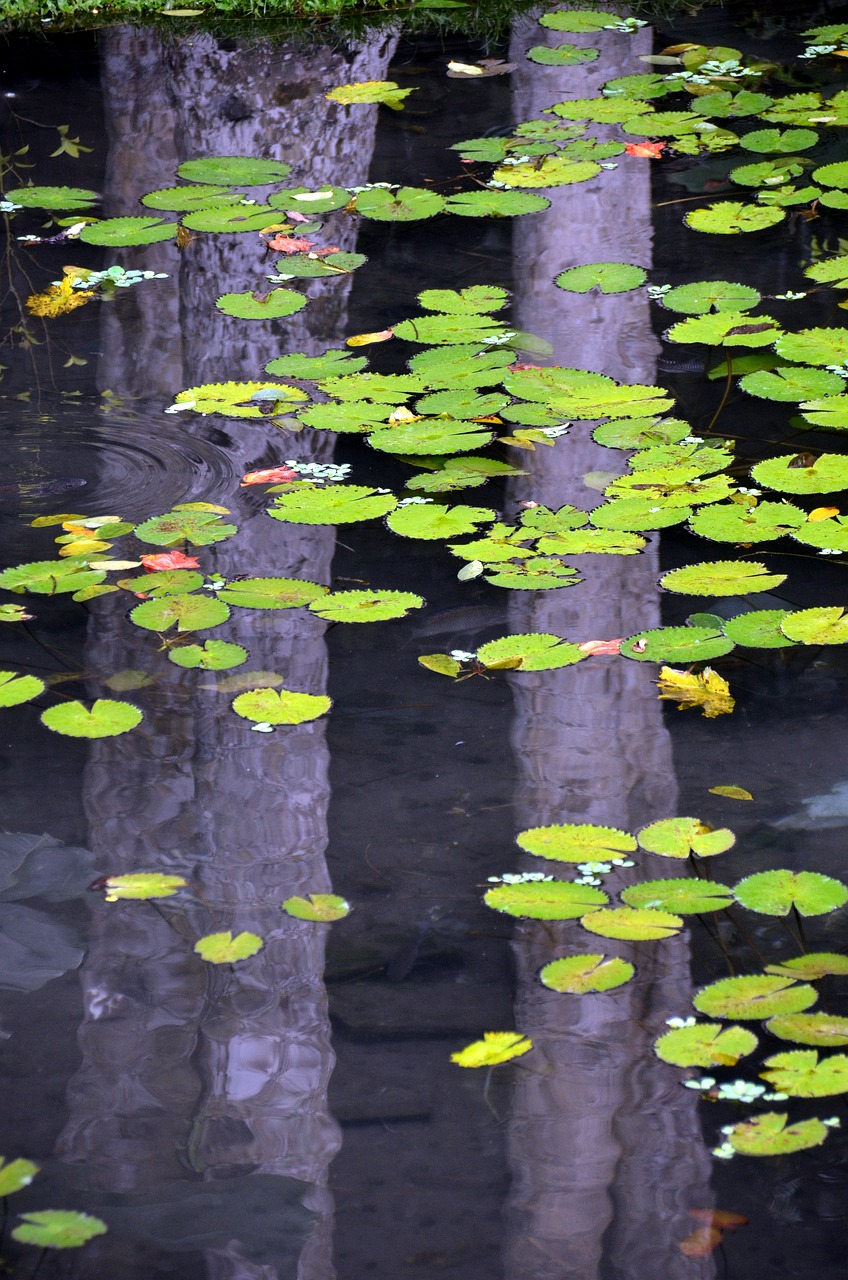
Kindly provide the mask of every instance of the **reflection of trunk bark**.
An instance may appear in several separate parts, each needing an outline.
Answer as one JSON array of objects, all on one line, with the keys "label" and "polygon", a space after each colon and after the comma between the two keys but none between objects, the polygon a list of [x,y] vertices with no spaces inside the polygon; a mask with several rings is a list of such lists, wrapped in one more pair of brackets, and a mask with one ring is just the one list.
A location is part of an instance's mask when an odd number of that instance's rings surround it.
[{"label": "reflection of trunk bark", "polygon": [[[332,1060],[323,981],[324,928],[290,920],[279,906],[291,894],[326,890],[327,753],[322,723],[258,735],[230,712],[222,694],[192,692],[215,679],[172,669],[145,705],[145,725],[132,735],[92,747],[85,788],[92,847],[109,856],[109,870],[173,870],[189,876],[198,901],[169,926],[146,904],[117,905],[98,914],[83,978],[90,1011],[81,1032],[83,1062],[70,1091],[70,1118],[60,1147],[66,1162],[85,1161],[87,1177],[99,1188],[144,1194],[176,1180],[229,1180],[251,1173],[300,1179],[317,1222],[296,1266],[299,1280],[331,1276],[331,1211],[325,1173],[339,1141],[325,1101]],[[300,51],[267,43],[235,51],[207,37],[173,43],[125,29],[105,37],[105,94],[113,131],[107,194],[111,212],[132,212],[137,193],[173,184],[175,164],[195,154],[271,155],[294,164],[292,183],[365,181],[377,108],[355,116],[324,101],[323,89],[350,78],[382,78],[390,51],[354,50],[351,58],[323,49]],[[178,275],[106,314],[100,381],[121,395],[168,395],[192,383],[258,377],[265,361],[284,350],[320,350],[342,338],[350,282],[337,280],[309,288],[316,299],[283,327],[227,319],[213,305],[219,292],[258,287],[262,247],[249,235],[199,241],[181,261]],[[247,498],[238,539],[200,555],[223,574],[261,573],[329,581],[334,532],[273,524]],[[322,622],[300,612],[241,614],[227,632],[248,648],[250,669],[281,672],[287,687],[319,693],[327,684]],[[124,611],[101,601],[90,649],[97,669],[150,668],[151,636],[127,626]],[[208,1274],[216,1280],[283,1275],[254,1245],[263,1230],[260,1214],[206,1249]],[[266,940],[261,954],[230,969],[205,966],[191,953],[194,940],[206,932],[253,930]],[[241,420],[230,433],[215,421],[214,436],[238,475],[261,457],[275,428]],[[302,458],[330,456],[332,438],[315,435],[287,447]],[[143,264],[173,271],[174,248],[153,246]],[[209,438],[209,420],[196,419],[188,429]],[[310,110],[290,105],[309,93]]]},{"label": "reflection of trunk bark", "polygon": [[[514,1174],[507,1273],[514,1280],[594,1280],[608,1268],[620,1280],[683,1276],[690,1266],[674,1245],[686,1232],[683,1205],[704,1203],[709,1166],[700,1138],[695,1101],[651,1054],[651,1042],[667,1016],[685,1010],[690,989],[686,938],[627,947],[575,931],[575,924],[547,927],[525,923],[516,934],[518,982],[516,1026],[535,1040],[536,1067],[518,1073],[512,1139]],[[675,809],[671,748],[649,672],[625,660],[597,657],[573,669],[515,677],[515,745],[522,777],[517,816],[523,826],[560,822],[590,822],[632,830]],[[553,339],[558,363],[608,373],[626,382],[653,382],[656,349],[643,293],[608,296],[559,294],[550,283],[559,270],[592,261],[619,260],[651,265],[650,187],[647,164],[626,157],[592,183],[551,191],[552,209],[522,221],[516,256],[515,324]],[[656,539],[640,557],[577,557],[585,581],[575,589],[540,593],[527,601],[516,595],[510,609],[511,631],[550,630],[576,640],[619,637],[659,624]],[[642,69],[634,55],[651,50],[648,31],[632,38],[605,31],[584,41],[602,49],[597,63],[560,72],[526,62],[526,48],[539,40],[539,27],[520,23],[512,47],[517,120],[531,119],[557,99],[592,95],[610,77]],[[583,423],[566,439],[521,458],[531,475],[514,483],[513,496],[559,507],[568,501],[587,509],[598,499],[581,481],[586,472],[622,470],[620,456],[596,446]],[[560,954],[599,952],[632,956],[637,978],[618,994],[572,997],[547,992],[537,980],[538,967]]]}]

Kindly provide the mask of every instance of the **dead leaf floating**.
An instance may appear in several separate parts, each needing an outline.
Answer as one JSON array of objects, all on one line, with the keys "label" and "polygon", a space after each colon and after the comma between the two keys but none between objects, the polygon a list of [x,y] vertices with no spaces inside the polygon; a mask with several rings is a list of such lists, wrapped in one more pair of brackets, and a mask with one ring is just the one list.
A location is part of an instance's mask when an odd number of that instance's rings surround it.
[{"label": "dead leaf floating", "polygon": [[515,70],[515,65],[498,59],[482,59],[474,64],[458,62],[452,60],[448,62],[446,75],[450,78],[481,78],[507,74]]}]

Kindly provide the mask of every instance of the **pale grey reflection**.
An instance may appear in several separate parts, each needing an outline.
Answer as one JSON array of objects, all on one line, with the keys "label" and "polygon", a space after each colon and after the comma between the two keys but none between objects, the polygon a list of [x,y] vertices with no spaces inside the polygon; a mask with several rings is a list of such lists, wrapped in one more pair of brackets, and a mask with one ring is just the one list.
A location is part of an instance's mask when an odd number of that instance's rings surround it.
[{"label": "pale grey reflection", "polygon": [[[101,1276],[108,1265],[127,1276],[148,1274],[150,1248],[203,1249],[209,1280],[325,1280],[332,1275],[332,1207],[325,1176],[340,1139],[325,1098],[333,1064],[323,974],[325,929],[287,918],[279,908],[285,897],[330,888],[325,862],[328,755],[323,722],[259,735],[229,710],[230,695],[210,691],[216,676],[172,668],[153,692],[135,694],[146,721],[133,735],[92,745],[83,789],[92,849],[107,857],[109,870],[172,870],[191,878],[195,902],[181,915],[140,903],[96,910],[89,953],[82,972],[87,1014],[79,1034],[82,1062],[69,1090],[59,1177],[84,1184],[116,1231],[88,1248],[80,1274]],[[325,82],[383,77],[391,48],[304,52],[263,41],[244,48],[203,36],[180,42],[125,28],[104,36],[104,94],[111,135],[107,188],[108,212],[132,212],[140,191],[172,185],[179,161],[201,154],[269,155],[293,162],[292,184],[363,181],[367,176],[377,108],[356,115],[322,102]],[[143,265],[171,271],[171,280],[105,315],[99,383],[121,396],[154,397],[149,449],[172,421],[160,413],[175,391],[200,382],[260,377],[265,360],[289,350],[319,351],[342,342],[350,282],[332,282],[303,312],[282,324],[248,324],[224,317],[213,305],[220,292],[259,287],[264,268],[259,238],[249,234],[192,244],[175,271],[173,246],[146,251]],[[238,498],[236,479],[218,495],[191,489],[188,499],[226,499],[242,529],[236,540],[200,554],[223,575],[259,573],[329,582],[335,532],[271,523],[252,494]],[[327,686],[324,624],[310,614],[234,611],[225,635],[249,649],[248,670],[280,672],[289,688],[319,693]],[[217,441],[235,478],[266,460],[331,457],[333,438],[316,434],[285,441],[266,422],[182,420],[180,428]],[[162,669],[154,637],[126,623],[126,604],[107,599],[95,603],[88,650],[95,669]],[[231,968],[206,966],[191,951],[198,936],[223,929],[258,932],[267,943],[259,956]]]},{"label": "pale grey reflection", "polygon": [[[510,1143],[513,1172],[506,1268],[509,1280],[591,1280],[608,1275],[620,1280],[672,1279],[692,1273],[676,1244],[693,1228],[685,1208],[709,1204],[709,1161],[699,1129],[696,1100],[651,1053],[651,1043],[668,1015],[686,1013],[691,992],[687,935],[660,944],[620,945],[582,932],[573,923],[549,926],[527,922],[516,931],[515,956],[518,978],[515,1025],[535,1040],[533,1070],[517,1070]],[[573,669],[512,677],[516,716],[513,737],[520,777],[516,816],[522,827],[557,822],[588,822],[634,830],[652,820],[675,813],[676,790],[670,745],[650,671],[619,658],[596,657]],[[650,266],[652,235],[648,162],[623,156],[618,168],[589,183],[548,192],[553,207],[538,217],[521,219],[515,250],[515,323],[554,340],[557,363],[606,373],[626,382],[654,382],[657,349],[644,292],[612,296],[563,294],[551,287],[554,275],[569,266],[611,259]],[[553,631],[572,640],[613,639],[659,624],[657,543],[654,537],[641,557],[575,557],[585,582],[571,589],[510,597],[510,631]],[[645,69],[636,56],[652,50],[649,28],[632,38],[612,32],[564,38],[601,48],[597,62],[559,71],[526,61],[526,49],[540,39],[540,27],[525,22],[516,26],[509,58],[519,65],[514,75],[516,121],[531,119],[560,98],[594,96],[605,79]],[[553,448],[521,456],[530,476],[512,482],[512,498],[589,509],[600,497],[582,478],[592,471],[623,471],[621,455],[595,445],[583,423]],[[539,967],[558,955],[598,952],[630,956],[637,969],[636,980],[618,993],[573,998],[546,991],[536,979]]]}]

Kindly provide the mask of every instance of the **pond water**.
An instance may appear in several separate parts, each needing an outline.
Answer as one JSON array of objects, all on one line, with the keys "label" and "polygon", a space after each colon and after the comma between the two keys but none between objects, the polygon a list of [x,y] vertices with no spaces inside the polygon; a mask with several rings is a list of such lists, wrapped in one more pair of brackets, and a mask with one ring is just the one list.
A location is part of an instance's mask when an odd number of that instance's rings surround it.
[{"label": "pond water", "polygon": [[[843,163],[844,32],[806,61],[800,31],[847,16],[826,5],[804,17],[715,11],[624,29],[555,30],[524,17],[493,46],[450,35],[336,44],[133,29],[5,42],[4,191],[34,183],[102,192],[96,217],[179,217],[167,195],[145,208],[139,197],[175,187],[177,167],[204,156],[264,157],[291,165],[288,186],[347,193],[306,238],[368,260],[332,279],[266,280],[303,269],[305,250],[266,247],[288,215],[285,199],[240,235],[199,231],[140,247],[53,238],[92,206],[47,203],[4,212],[2,566],[53,562],[66,532],[82,591],[4,575],[2,601],[31,616],[2,622],[3,667],[45,683],[1,712],[0,959],[4,1158],[38,1165],[30,1185],[9,1177],[2,1257],[14,1275],[231,1280],[430,1277],[518,1280],[836,1277],[843,1269],[847,1163],[844,1135],[846,922],[841,878],[848,807],[842,503],[848,475],[793,488],[821,456],[841,458],[839,392],[848,354],[835,279],[804,272],[846,254],[844,174],[808,170]],[[357,430],[316,430],[295,420],[307,396],[341,418],[340,386],[318,388],[307,364],[263,372],[267,361],[334,350],[396,376],[415,352],[449,353],[445,336],[423,339],[421,291],[475,287],[490,292],[440,301],[478,351],[510,351],[494,378],[455,382],[433,379],[423,390],[506,386],[494,405],[419,409],[481,438],[470,453],[499,463],[443,492],[414,482],[470,450],[441,444],[378,447],[389,429],[407,430],[421,386],[371,397],[373,445]],[[653,100],[659,77],[703,64],[679,61],[685,44],[711,50],[710,92],[825,95],[773,122],[767,102],[638,134],[595,109],[600,142],[666,141],[655,154],[595,151],[588,180],[542,186],[525,172],[546,164],[524,123],[625,75],[655,78],[618,91],[640,111],[696,111],[700,96]],[[577,513],[550,530],[580,583],[497,582],[506,559],[517,576],[549,512],[615,499],[630,453],[669,442],[641,512],[642,523],[613,525],[635,554],[586,554]],[[488,191],[495,138],[523,137],[494,191],[541,193],[549,209],[504,217],[367,215],[384,182],[433,192]],[[649,519],[683,499],[679,475],[702,440],[733,449],[689,486],[728,482],[717,508],[746,513],[780,502],[771,539]],[[139,557],[174,550],[197,557],[204,578],[173,598],[229,602],[223,616],[166,629]],[[788,181],[821,181],[820,194],[756,202],[787,175],[727,180],[732,167],[785,158],[788,143],[707,145],[714,129],[818,130]],[[42,319],[25,306],[70,267],[155,273]],[[589,380],[542,395],[534,364],[604,374],[620,385],[667,389],[689,430],[663,436],[665,419]],[[703,987],[813,953],[830,958],[768,977],[817,981],[788,1006],[764,986],[723,1006],[691,1000]],[[492,877],[544,874],[570,883],[578,911],[491,910]],[[661,636],[572,653],[565,665],[472,656],[495,638],[536,634],[610,643],[661,629]],[[107,1228],[80,1247],[40,1249],[17,1233],[23,1214],[62,1209],[94,1216]],[[543,965],[582,954],[618,958],[629,981],[607,990],[555,991],[538,979]],[[662,934],[592,931],[600,897],[665,879],[631,904],[655,912]],[[370,520],[286,508],[317,473],[330,495],[366,485],[381,508]],[[553,285],[560,272],[597,262],[638,265],[655,288],[576,292]],[[735,201],[786,215],[749,234],[699,234],[682,214]],[[661,576],[696,563],[751,564],[769,580],[686,590],[657,585]],[[73,731],[46,710],[102,699],[139,708],[140,723]],[[653,1051],[674,1018],[744,1030],[734,1045]],[[464,1068],[450,1057],[491,1032],[522,1033],[533,1048],[499,1065]],[[244,599],[251,579],[297,579],[337,604],[340,620],[282,598]],[[181,517],[236,525],[230,537],[131,532],[179,504],[215,504]],[[484,509],[460,528],[403,530],[422,505],[395,507],[392,495]],[[401,108],[327,102],[333,86],[390,79],[410,91]],[[127,901],[105,881],[142,872],[181,877],[177,894]],[[216,964],[194,951],[199,939],[226,931],[256,935],[257,953]],[[692,313],[721,318],[737,285],[754,290],[721,334],[663,336]],[[415,594],[384,620],[345,619],[347,592]],[[216,670],[171,662],[181,646],[221,640],[247,651]],[[658,305],[658,287],[718,281],[721,308]],[[279,700],[233,709],[234,697],[266,687],[333,699],[287,717]],[[645,826],[688,814],[695,843],[658,857]],[[760,369],[799,370],[805,391],[777,398],[735,380]],[[448,546],[524,519],[523,541],[454,558]],[[730,687],[657,697],[663,666],[693,678],[712,668]],[[345,899],[333,924],[293,916],[281,904],[316,893]],[[559,67],[527,58],[531,47],[567,42],[598,53]],[[262,313],[269,288],[295,288],[308,304],[277,320]],[[556,826],[560,860],[538,858],[517,833]],[[726,620],[768,609],[759,637],[728,641]],[[779,1016],[815,1006],[818,1022],[763,1027],[766,995]],[[286,464],[301,470],[278,491],[242,477]],[[791,465],[772,485],[749,480],[750,466],[777,457]],[[680,895],[728,885],[719,913]],[[281,189],[282,178],[235,183],[257,200]],[[102,546],[81,521],[108,515]],[[773,341],[806,332],[804,356]],[[829,542],[779,534],[833,528]],[[791,1136],[762,1136],[776,1113]],[[731,354],[730,378],[707,376]],[[350,335],[387,338],[347,348]]]}]

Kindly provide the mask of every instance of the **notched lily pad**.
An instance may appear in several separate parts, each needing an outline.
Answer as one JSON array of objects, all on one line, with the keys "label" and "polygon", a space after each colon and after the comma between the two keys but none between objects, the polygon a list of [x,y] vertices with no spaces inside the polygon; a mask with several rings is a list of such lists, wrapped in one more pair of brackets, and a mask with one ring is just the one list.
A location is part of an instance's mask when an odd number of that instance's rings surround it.
[{"label": "notched lily pad", "polygon": [[188,884],[183,877],[156,873],[139,872],[110,877],[105,882],[105,901],[110,902],[121,900],[145,900],[172,896]]},{"label": "notched lily pad", "polygon": [[309,607],[312,612],[330,621],[360,623],[389,620],[405,616],[411,609],[422,608],[425,603],[423,598],[413,593],[389,590],[346,590],[331,593],[311,603]]},{"label": "notched lily pad", "polygon": [[578,863],[592,861],[603,861],[632,853],[637,847],[636,839],[630,834],[615,828],[588,824],[558,824],[527,829],[518,833],[516,839],[519,846],[530,854],[558,861]]},{"label": "notched lily pad", "polygon": [[782,1156],[822,1145],[830,1131],[823,1121],[813,1118],[788,1125],[789,1114],[768,1112],[734,1125],[728,1136],[729,1143],[739,1154],[755,1156]]},{"label": "notched lily pad", "polygon": [[451,1061],[460,1066],[468,1068],[489,1067],[503,1063],[527,1053],[532,1049],[532,1041],[520,1033],[512,1032],[486,1032],[482,1040],[473,1042],[460,1051],[451,1055]]},{"label": "notched lily pad", "polygon": [[341,896],[330,894],[310,894],[306,896],[292,896],[283,903],[283,910],[292,917],[311,922],[329,923],[343,918],[348,915],[351,909],[350,904]]},{"label": "notched lily pad", "polygon": [[821,1012],[817,1013],[800,1013],[774,1016],[766,1024],[766,1029],[779,1038],[801,1044],[833,1048],[848,1045],[848,1018]]},{"label": "notched lily pad", "polygon": [[545,965],[538,974],[542,984],[554,991],[573,994],[585,994],[613,990],[630,981],[636,971],[631,963],[619,957],[607,957],[602,954],[585,954],[560,958]]},{"label": "notched lily pad", "polygon": [[45,1248],[59,1249],[80,1247],[93,1238],[107,1232],[107,1225],[98,1218],[84,1213],[65,1210],[44,1210],[22,1214],[22,1223],[12,1231],[12,1237],[21,1242]]},{"label": "notched lily pad", "polygon": [[195,944],[194,949],[205,961],[217,964],[234,963],[251,957],[259,952],[264,944],[262,938],[252,932],[242,932],[234,936],[230,930],[204,936]]},{"label": "notched lily pad", "polygon": [[747,1029],[740,1027],[723,1027],[717,1023],[702,1023],[697,1025],[672,1029],[657,1040],[654,1045],[654,1051],[661,1060],[680,1067],[692,1067],[735,1066],[739,1059],[752,1053],[758,1045],[757,1037]]},{"label": "notched lily pad", "polygon": [[41,715],[41,721],[48,729],[66,736],[82,738],[99,738],[119,735],[135,728],[142,721],[142,712],[132,704],[106,699],[98,699],[88,709],[81,701],[70,701],[47,708]]},{"label": "notched lily pad", "polygon": [[678,817],[656,821],[641,829],[637,834],[639,846],[647,851],[661,856],[684,859],[694,854],[700,857],[711,857],[726,851],[735,845],[735,834],[727,828],[714,829],[696,817]]},{"label": "notched lily pad", "polygon": [[792,978],[766,974],[762,975],[746,975],[721,979],[701,989],[693,998],[694,1008],[708,1016],[732,1019],[763,1020],[779,1014],[801,1012],[816,1002],[817,993],[813,987],[802,983],[795,984]]},{"label": "notched lily pad", "polygon": [[683,925],[682,917],[660,910],[625,907],[597,910],[581,918],[581,925],[590,932],[613,939],[636,941],[665,939],[679,933]]},{"label": "notched lily pad", "polygon": [[821,1059],[814,1049],[790,1051],[772,1056],[765,1061],[764,1066],[768,1069],[760,1073],[761,1078],[769,1082],[774,1089],[794,1097],[823,1097],[848,1092],[848,1056],[840,1054]]},{"label": "notched lily pad", "polygon": [[241,717],[261,724],[278,725],[295,725],[314,720],[327,713],[332,705],[332,700],[324,695],[316,695],[283,689],[274,689],[265,687],[246,691],[235,698],[232,705],[234,711]]},{"label": "notched lily pad", "polygon": [[521,918],[558,920],[573,919],[584,916],[588,912],[594,912],[609,902],[608,894],[595,888],[566,881],[550,880],[499,884],[488,890],[483,897],[487,905],[498,911]]},{"label": "notched lily pad", "polygon": [[772,916],[787,916],[792,909],[804,916],[816,916],[826,914],[843,906],[848,899],[848,887],[836,879],[816,872],[804,871],[796,872],[786,869],[776,869],[748,876],[735,886],[734,894],[738,902],[750,910]]}]

